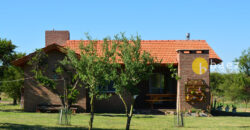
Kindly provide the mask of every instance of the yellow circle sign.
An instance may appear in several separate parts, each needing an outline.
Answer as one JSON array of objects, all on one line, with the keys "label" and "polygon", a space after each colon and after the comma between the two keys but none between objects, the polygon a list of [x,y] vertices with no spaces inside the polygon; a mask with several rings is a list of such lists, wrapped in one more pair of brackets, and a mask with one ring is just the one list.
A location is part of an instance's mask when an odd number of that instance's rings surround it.
[{"label": "yellow circle sign", "polygon": [[206,72],[208,68],[208,64],[206,60],[204,58],[198,57],[200,58],[197,58],[193,61],[192,66],[193,71],[197,74],[201,75],[205,73]]}]

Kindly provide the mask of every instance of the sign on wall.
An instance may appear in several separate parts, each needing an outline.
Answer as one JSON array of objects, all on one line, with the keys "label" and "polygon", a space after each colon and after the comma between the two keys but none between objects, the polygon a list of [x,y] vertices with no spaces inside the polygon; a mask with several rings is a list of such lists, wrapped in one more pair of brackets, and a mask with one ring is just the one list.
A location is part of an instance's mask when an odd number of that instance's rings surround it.
[{"label": "sign on wall", "polygon": [[207,60],[206,60],[203,58],[199,57],[195,59],[192,64],[192,69],[194,73],[201,75],[205,73],[206,73],[206,72],[208,69],[208,64]]},{"label": "sign on wall", "polygon": [[205,97],[205,93],[206,85],[205,81],[201,79],[188,79],[188,80],[185,84],[185,89],[186,101],[189,102],[200,102],[204,101]]}]

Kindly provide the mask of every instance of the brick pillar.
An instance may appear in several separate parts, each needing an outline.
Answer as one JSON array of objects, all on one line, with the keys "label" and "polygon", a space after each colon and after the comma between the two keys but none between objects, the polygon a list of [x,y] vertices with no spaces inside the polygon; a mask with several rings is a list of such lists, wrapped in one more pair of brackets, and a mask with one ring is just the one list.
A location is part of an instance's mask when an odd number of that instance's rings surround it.
[{"label": "brick pillar", "polygon": [[45,34],[45,45],[47,46],[52,44],[56,44],[61,45],[65,43],[66,41],[70,39],[70,36],[69,31],[57,31],[54,30],[50,31],[46,31]]},{"label": "brick pillar", "polygon": [[[209,50],[178,50],[178,74],[181,78],[182,79],[178,80],[177,87],[177,111],[179,106],[181,111],[186,111],[192,108],[207,110],[210,106],[210,96],[209,77],[210,73],[209,62]],[[204,93],[205,93],[205,97],[203,101],[199,102],[187,102],[185,92],[186,92],[185,88],[185,84],[186,84],[188,80],[197,80],[195,79],[203,80],[206,85]],[[203,67],[205,66],[207,62],[207,68]],[[178,100],[180,104],[178,105]]]}]

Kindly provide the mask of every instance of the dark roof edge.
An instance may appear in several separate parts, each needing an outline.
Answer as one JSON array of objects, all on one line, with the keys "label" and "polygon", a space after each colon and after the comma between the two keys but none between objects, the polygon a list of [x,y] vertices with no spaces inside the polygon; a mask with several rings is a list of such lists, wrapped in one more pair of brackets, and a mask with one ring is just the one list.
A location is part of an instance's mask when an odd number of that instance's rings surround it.
[{"label": "dark roof edge", "polygon": [[[35,55],[36,52],[33,52],[25,56],[15,60],[11,62],[13,65],[18,66],[22,66],[27,63],[30,58]],[[48,46],[47,46],[41,49],[46,53],[49,52],[53,50],[57,50],[63,53],[67,53],[67,49],[62,46],[61,46],[57,44],[52,44]]]}]

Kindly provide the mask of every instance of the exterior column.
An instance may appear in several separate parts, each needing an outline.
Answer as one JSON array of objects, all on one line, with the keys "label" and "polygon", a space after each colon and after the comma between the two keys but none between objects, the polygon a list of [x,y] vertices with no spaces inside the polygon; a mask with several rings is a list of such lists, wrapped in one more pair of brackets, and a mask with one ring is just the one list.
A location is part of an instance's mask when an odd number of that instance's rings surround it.
[{"label": "exterior column", "polygon": [[[210,106],[210,97],[209,76],[210,71],[209,64],[209,50],[178,50],[178,59],[177,57],[178,63],[178,75],[180,78],[177,83],[177,102],[176,106],[177,110],[184,111],[188,111],[188,110],[193,108],[197,109],[208,110]],[[192,99],[187,100],[187,95],[189,95],[190,94],[192,98]],[[201,94],[195,91],[202,91],[202,95],[204,95],[205,96],[201,96]],[[195,90],[192,90],[193,98],[190,93],[191,88]],[[197,82],[203,83],[199,86]],[[195,98],[198,97],[200,98]]]}]

